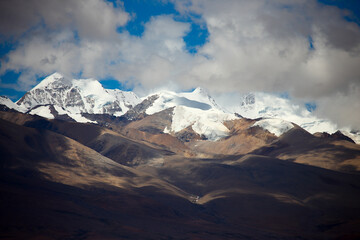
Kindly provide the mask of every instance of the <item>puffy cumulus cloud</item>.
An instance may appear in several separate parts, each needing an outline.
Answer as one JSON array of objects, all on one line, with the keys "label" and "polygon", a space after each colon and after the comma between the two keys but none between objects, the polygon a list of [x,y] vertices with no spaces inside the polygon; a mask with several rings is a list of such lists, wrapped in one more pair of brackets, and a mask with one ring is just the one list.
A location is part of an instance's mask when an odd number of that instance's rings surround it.
[{"label": "puffy cumulus cloud", "polygon": [[[360,111],[359,107],[350,117],[347,113],[353,111],[355,106],[353,102],[360,102],[360,92],[352,90],[360,88],[360,29],[357,24],[346,20],[350,13],[337,8],[320,4],[314,0],[297,0],[293,1],[279,0],[270,1],[262,0],[247,1],[243,0],[212,1],[207,0],[181,0],[175,1],[179,10],[185,14],[192,11],[202,16],[210,32],[209,41],[199,51],[198,55],[194,59],[193,68],[184,75],[186,87],[195,83],[208,87],[211,91],[220,93],[230,91],[246,92],[251,91],[282,92],[289,92],[291,96],[301,99],[308,99],[317,102],[319,107],[318,114],[335,120],[340,125],[360,126]],[[339,111],[335,110],[329,111],[335,106],[339,107]]]},{"label": "puffy cumulus cloud", "polygon": [[65,29],[76,30],[80,37],[98,38],[103,39],[116,36],[116,27],[124,25],[129,20],[129,14],[125,12],[122,8],[114,8],[113,4],[100,0],[64,0],[60,1],[52,0],[5,0],[0,2],[0,36],[4,38],[16,38],[23,35],[35,28],[44,28],[63,31]]}]

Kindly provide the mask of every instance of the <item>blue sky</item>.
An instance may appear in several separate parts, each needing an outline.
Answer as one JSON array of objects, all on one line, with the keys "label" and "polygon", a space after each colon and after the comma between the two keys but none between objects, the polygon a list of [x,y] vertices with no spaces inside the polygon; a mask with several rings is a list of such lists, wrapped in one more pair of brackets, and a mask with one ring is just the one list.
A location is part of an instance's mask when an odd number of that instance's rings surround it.
[{"label": "blue sky", "polygon": [[360,125],[360,115],[348,121],[343,116],[352,115],[355,102],[360,102],[360,19],[360,0],[308,0],[304,1],[230,0],[142,0],[108,1],[104,0],[72,1],[23,0],[21,5],[9,0],[0,2],[0,95],[6,95],[15,101],[48,75],[56,71],[70,77],[97,78],[107,88],[118,88],[144,94],[156,88],[165,87],[175,90],[186,90],[201,86],[213,94],[232,92],[244,93],[251,91],[286,93],[293,99],[299,99],[312,104],[307,107],[339,122]]},{"label": "blue sky", "polygon": [[149,21],[151,17],[162,15],[172,15],[175,20],[182,22],[187,22],[191,24],[191,30],[183,38],[186,44],[186,50],[190,52],[195,54],[197,52],[197,48],[202,46],[206,41],[208,37],[209,33],[205,24],[194,20],[201,20],[201,16],[194,14],[189,15],[191,16],[184,16],[179,13],[175,8],[174,3],[169,2],[130,0],[123,1],[125,10],[130,13],[133,17],[126,25],[125,27],[119,29],[121,32],[123,28],[127,31],[132,35],[138,36],[142,36],[144,29],[144,24]]},{"label": "blue sky", "polygon": [[358,23],[360,23],[360,2],[357,0],[319,0],[319,2],[326,5],[338,7],[338,8],[348,10],[354,13],[353,17],[349,18],[349,20],[354,21],[355,21]]}]

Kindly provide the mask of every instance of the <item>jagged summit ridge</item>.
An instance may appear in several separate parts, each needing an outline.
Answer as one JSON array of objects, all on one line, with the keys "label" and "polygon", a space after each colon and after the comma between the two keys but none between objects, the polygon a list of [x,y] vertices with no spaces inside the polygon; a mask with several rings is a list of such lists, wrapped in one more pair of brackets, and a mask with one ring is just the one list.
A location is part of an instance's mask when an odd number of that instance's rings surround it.
[{"label": "jagged summit ridge", "polygon": [[[82,113],[95,114],[108,114],[116,116],[120,116],[127,112],[128,109],[140,102],[140,99],[132,92],[127,92],[119,90],[110,90],[104,89],[100,82],[94,79],[69,79],[58,73],[54,73],[46,78],[22,97],[17,103],[17,105],[29,111],[40,105],[54,105],[56,110],[60,109],[64,110],[59,114],[65,114],[77,121],[85,122],[87,121],[82,115]],[[50,117],[48,113],[46,117]]]},{"label": "jagged summit ridge", "polygon": [[[57,72],[47,77],[27,93],[15,104],[9,99],[0,99],[3,105],[11,109],[38,115],[48,118],[70,119],[80,122],[90,122],[97,123],[95,114],[105,114],[116,117],[123,116],[132,122],[140,118],[160,112],[171,108],[172,116],[171,124],[162,130],[167,133],[175,134],[185,129],[190,129],[199,135],[211,140],[217,140],[228,135],[229,129],[225,127],[224,122],[243,117],[253,119],[264,118],[268,120],[256,125],[263,128],[276,135],[280,135],[292,128],[291,122],[300,126],[311,133],[320,132],[334,133],[338,130],[336,125],[327,120],[319,119],[304,108],[292,103],[290,99],[269,94],[256,92],[245,95],[241,98],[221,106],[210,95],[204,88],[198,87],[191,92],[177,92],[166,90],[162,90],[141,98],[137,97],[133,92],[122,91],[117,89],[104,89],[100,82],[94,79],[71,79]],[[348,128],[340,130],[359,144],[359,133],[352,133]]]},{"label": "jagged summit ridge", "polygon": [[52,89],[61,88],[67,86],[71,86],[71,81],[67,78],[66,78],[61,74],[57,72],[55,72],[41,81],[38,85],[35,86],[32,90],[38,89],[49,88],[54,88]]}]

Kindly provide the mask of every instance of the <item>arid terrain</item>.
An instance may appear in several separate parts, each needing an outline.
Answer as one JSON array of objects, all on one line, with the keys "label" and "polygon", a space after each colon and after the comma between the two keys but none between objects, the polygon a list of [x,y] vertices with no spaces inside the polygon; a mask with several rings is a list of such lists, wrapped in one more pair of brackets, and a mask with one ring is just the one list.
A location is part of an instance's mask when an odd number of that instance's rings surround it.
[{"label": "arid terrain", "polygon": [[242,119],[226,123],[231,133],[227,138],[216,141],[203,140],[194,134],[188,136],[186,141],[155,130],[160,123],[148,117],[112,129],[93,124],[51,120],[14,111],[1,111],[0,137],[1,171],[1,238],[6,239],[356,239],[360,237],[360,176],[358,172],[360,148],[344,136],[314,136],[297,127],[278,137],[260,128],[248,129],[251,120]]}]

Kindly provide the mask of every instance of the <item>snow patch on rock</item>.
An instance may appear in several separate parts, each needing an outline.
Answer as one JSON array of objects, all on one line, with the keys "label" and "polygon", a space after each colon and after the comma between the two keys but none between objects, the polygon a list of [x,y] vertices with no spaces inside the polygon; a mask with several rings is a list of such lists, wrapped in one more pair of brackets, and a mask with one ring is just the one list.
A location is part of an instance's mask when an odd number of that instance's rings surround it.
[{"label": "snow patch on rock", "polygon": [[348,130],[341,130],[340,129],[341,133],[350,138],[357,144],[360,144],[360,132],[351,132]]},{"label": "snow patch on rock", "polygon": [[13,109],[20,112],[26,112],[26,109],[19,106],[15,104],[12,100],[5,96],[0,96],[0,105],[3,105],[10,109]]},{"label": "snow patch on rock", "polygon": [[272,133],[278,137],[280,136],[294,127],[295,126],[291,123],[287,121],[280,119],[263,119],[258,121],[252,126],[257,126],[262,128]]},{"label": "snow patch on rock", "polygon": [[76,121],[76,122],[83,123],[93,123],[97,124],[97,122],[95,121],[90,120],[84,117],[80,114],[67,113],[69,114],[67,115]]},{"label": "snow patch on rock", "polygon": [[29,114],[34,115],[40,116],[43,117],[50,119],[54,119],[54,116],[55,115],[51,114],[50,106],[41,106],[37,107],[33,109],[29,112]]},{"label": "snow patch on rock", "polygon": [[184,106],[178,106],[174,108],[171,130],[174,132],[178,132],[187,127],[192,125],[192,129],[197,133],[206,137],[208,140],[215,141],[219,139],[228,135],[229,131],[223,124],[224,121],[236,119],[235,115],[222,112],[216,109],[212,109],[205,111],[200,109],[192,108]]}]

